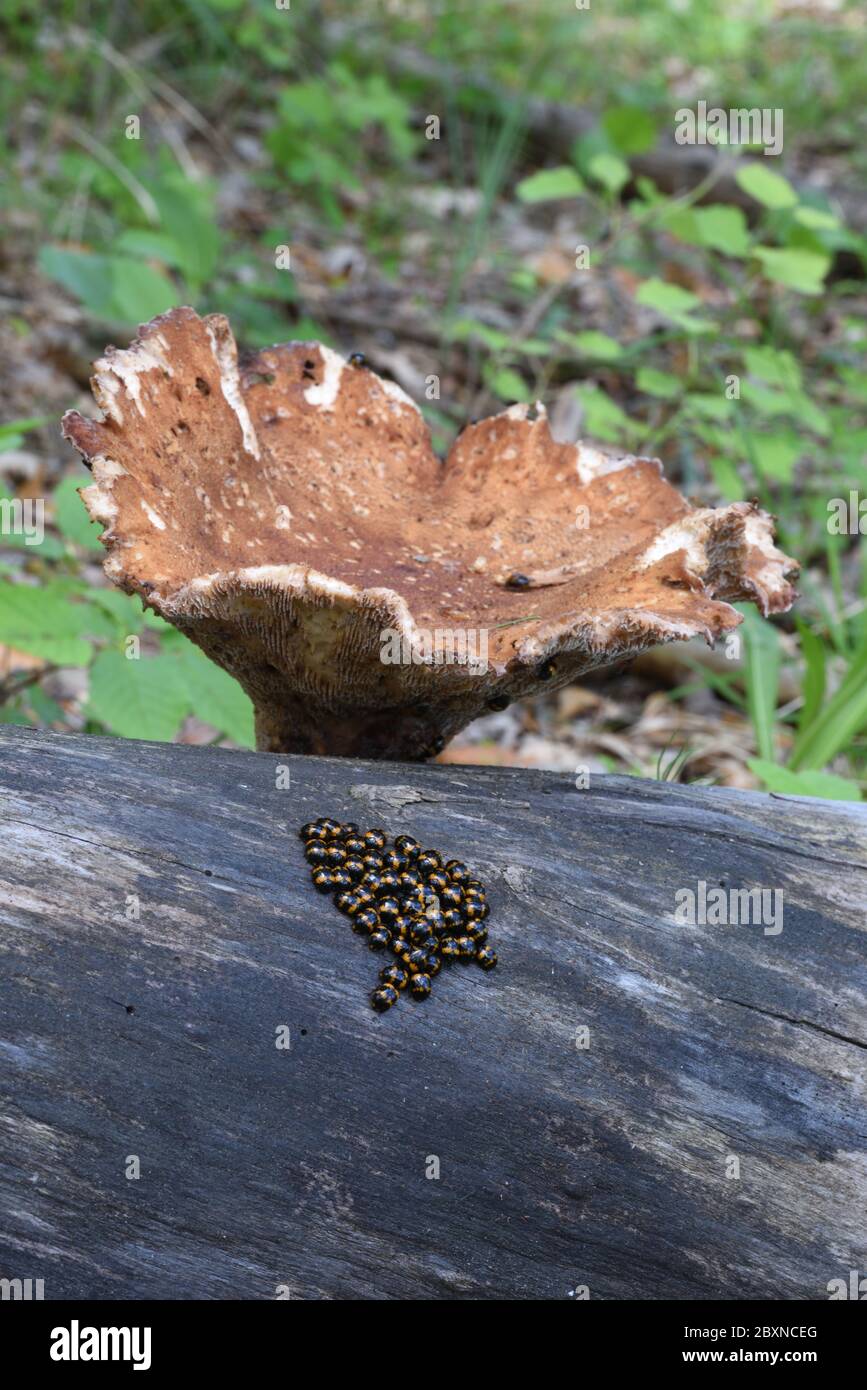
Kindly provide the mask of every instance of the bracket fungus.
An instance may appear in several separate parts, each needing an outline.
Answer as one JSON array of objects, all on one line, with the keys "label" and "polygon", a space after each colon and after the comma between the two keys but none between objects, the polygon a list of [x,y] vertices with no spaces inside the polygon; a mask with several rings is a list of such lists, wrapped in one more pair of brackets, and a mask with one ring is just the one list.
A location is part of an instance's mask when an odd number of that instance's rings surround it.
[{"label": "bracket fungus", "polygon": [[627,658],[659,643],[702,635],[711,642],[741,622],[731,601],[753,600],[765,615],[791,606],[796,565],[774,547],[772,519],[751,503],[696,509],[665,481],[658,460],[608,456],[590,447],[554,442],[542,407],[515,406],[463,430],[444,463],[435,454],[420,410],[395,384],[318,343],[294,342],[265,349],[240,363],[227,319],[179,307],[149,322],[126,351],[110,347],[96,364],[92,388],[102,419],[66,414],[62,428],[92,469],[93,483],[81,492],[91,518],[103,524],[106,575],[180,629],[240,682],[255,704],[257,744],[263,750],[414,759],[430,756],[466,724],[489,709],[571,681],[587,670]]}]

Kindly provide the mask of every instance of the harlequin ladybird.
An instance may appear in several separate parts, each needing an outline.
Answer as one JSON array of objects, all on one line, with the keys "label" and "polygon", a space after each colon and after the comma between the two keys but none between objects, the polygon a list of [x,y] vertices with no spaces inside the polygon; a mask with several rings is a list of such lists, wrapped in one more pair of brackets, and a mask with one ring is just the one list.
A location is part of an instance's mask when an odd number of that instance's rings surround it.
[{"label": "harlequin ladybird", "polygon": [[370,997],[373,1009],[378,1012],[385,1012],[397,1002],[399,997],[397,990],[390,985],[384,983],[373,990]]},{"label": "harlequin ladybird", "polygon": [[447,877],[441,869],[436,869],[429,874],[427,878],[427,885],[430,890],[438,895],[449,887],[449,881]]},{"label": "harlequin ladybird", "polygon": [[343,867],[353,880],[360,880],[364,873],[364,867],[362,861],[356,858],[348,858],[343,862]]},{"label": "harlequin ladybird", "polygon": [[459,959],[465,963],[471,961],[475,958],[476,950],[475,944],[469,936],[462,936],[455,939],[458,949]]},{"label": "harlequin ladybird", "polygon": [[398,875],[407,869],[408,863],[406,856],[394,850],[384,852],[383,859],[384,868]]},{"label": "harlequin ladybird", "polygon": [[440,942],[436,936],[432,935],[428,935],[418,943],[419,949],[423,950],[429,955],[436,953],[439,949]]},{"label": "harlequin ladybird", "polygon": [[448,908],[442,914],[442,920],[445,931],[450,935],[461,934],[464,928],[464,921],[462,913],[456,908]]},{"label": "harlequin ladybird", "polygon": [[398,875],[399,888],[404,892],[409,893],[421,886],[421,878],[417,871],[413,869],[406,869]]},{"label": "harlequin ladybird", "polygon": [[406,940],[402,938],[393,936],[391,947],[392,953],[400,960],[405,962],[409,955],[412,948],[410,943]]},{"label": "harlequin ladybird", "polygon": [[382,856],[367,849],[367,852],[361,857],[366,871],[381,872],[383,868]]},{"label": "harlequin ladybird", "polygon": [[328,850],[325,844],[313,841],[309,843],[305,849],[305,857],[308,863],[314,866],[325,865],[328,861]]},{"label": "harlequin ladybird", "polygon": [[368,947],[373,951],[379,951],[387,949],[392,940],[391,934],[385,927],[380,927],[371,932],[368,938]]},{"label": "harlequin ladybird", "polygon": [[340,838],[344,841],[357,837],[359,833],[359,828],[357,824],[350,822],[342,824],[340,834]]},{"label": "harlequin ladybird", "polygon": [[394,842],[396,850],[405,855],[410,863],[414,862],[418,857],[421,851],[421,847],[418,841],[407,835],[401,835],[396,838]]},{"label": "harlequin ladybird", "polygon": [[346,861],[346,853],[342,846],[338,844],[331,844],[326,848],[327,862],[333,867],[339,867]]},{"label": "harlequin ladybird", "polygon": [[367,870],[362,876],[360,882],[363,887],[375,895],[379,891],[381,884],[381,873],[377,870]]},{"label": "harlequin ladybird", "polygon": [[353,915],[352,926],[353,930],[359,934],[368,934],[376,930],[380,924],[379,918],[376,912],[371,908],[364,907],[357,911]]},{"label": "harlequin ladybird", "polygon": [[387,896],[379,899],[377,908],[380,919],[384,924],[389,925],[401,916],[401,906],[396,898]]},{"label": "harlequin ladybird", "polygon": [[442,859],[437,851],[425,850],[417,856],[416,867],[418,871],[423,877],[427,877],[430,873],[442,868]]},{"label": "harlequin ladybird", "polygon": [[358,369],[366,366],[366,358],[364,353],[359,351],[351,353],[348,359],[348,364],[354,368]]},{"label": "harlequin ladybird", "polygon": [[399,879],[397,874],[386,869],[380,876],[379,895],[393,897],[400,889]]},{"label": "harlequin ladybird", "polygon": [[536,675],[538,679],[546,681],[552,678],[556,673],[557,667],[555,662],[550,660],[542,663],[537,669]]},{"label": "harlequin ladybird", "polygon": [[430,929],[426,920],[422,915],[418,917],[411,919],[410,928],[410,939],[414,945],[418,945],[423,941],[431,934]]},{"label": "harlequin ladybird", "polygon": [[431,979],[429,974],[425,972],[420,972],[412,975],[409,986],[412,997],[417,1000],[427,999],[431,992]]},{"label": "harlequin ladybird", "polygon": [[486,890],[483,884],[477,879],[469,878],[463,886],[465,895],[469,895],[474,893],[484,897],[486,896]]},{"label": "harlequin ladybird", "polygon": [[477,921],[481,921],[489,915],[490,909],[487,903],[476,898],[472,898],[465,901],[462,910],[464,918],[467,923]]},{"label": "harlequin ladybird", "polygon": [[469,870],[465,864],[457,860],[449,860],[445,866],[445,871],[453,883],[459,886],[463,886],[470,881],[470,875]]},{"label": "harlequin ladybird", "polygon": [[375,902],[375,896],[371,891],[362,885],[354,887],[355,895],[361,907],[372,907]]},{"label": "harlequin ladybird", "polygon": [[311,822],[302,827],[299,833],[300,838],[307,844],[313,841],[323,841],[327,839],[327,831],[317,822]]},{"label": "harlequin ladybird", "polygon": [[335,892],[346,890],[352,887],[352,880],[349,874],[342,868],[336,868],[331,871],[331,887]]},{"label": "harlequin ladybird", "polygon": [[447,963],[458,960],[460,956],[460,950],[456,939],[452,937],[448,937],[440,942],[440,958]]},{"label": "harlequin ladybird", "polygon": [[440,904],[443,909],[448,908],[456,908],[461,906],[464,896],[462,891],[457,885],[451,884],[447,884],[439,893]]},{"label": "harlequin ladybird", "polygon": [[444,924],[444,918],[442,912],[437,908],[431,906],[427,906],[424,915],[426,924],[430,933],[437,935],[441,934]]},{"label": "harlequin ladybird", "polygon": [[331,871],[323,867],[314,870],[312,877],[312,881],[317,890],[321,893],[330,893],[333,887]]},{"label": "harlequin ladybird", "polygon": [[356,858],[361,858],[366,853],[367,849],[362,839],[357,835],[343,841],[343,846],[348,856]]},{"label": "harlequin ladybird", "polygon": [[329,818],[323,818],[318,822],[324,829],[329,839],[337,837],[340,833],[342,828],[339,822]]},{"label": "harlequin ladybird", "polygon": [[393,935],[404,941],[410,941],[411,937],[411,929],[410,920],[402,914],[390,925],[390,929]]},{"label": "harlequin ladybird", "polygon": [[341,912],[351,916],[353,908],[357,909],[360,905],[354,892],[350,890],[345,890],[339,893],[335,899],[335,904]]},{"label": "harlequin ladybird", "polygon": [[362,838],[368,849],[373,852],[380,852],[385,848],[386,842],[386,835],[381,829],[372,829],[363,833]]},{"label": "harlequin ladybird", "polygon": [[398,964],[394,963],[381,968],[379,979],[385,984],[389,985],[394,989],[400,991],[406,988],[409,979],[409,975],[408,971]]},{"label": "harlequin ladybird", "polygon": [[417,973],[426,970],[428,952],[417,947],[409,952],[404,958],[410,970]]},{"label": "harlequin ladybird", "polygon": [[476,961],[483,969],[488,970],[492,969],[496,966],[498,959],[497,952],[488,946],[485,945],[480,947],[476,953]]},{"label": "harlequin ladybird", "polygon": [[428,956],[426,973],[432,977],[436,976],[441,971],[441,962],[438,954],[431,952]]},{"label": "harlequin ladybird", "polygon": [[512,589],[525,589],[530,587],[531,582],[529,577],[522,573],[514,572],[507,577],[505,583],[505,587]]},{"label": "harlequin ladybird", "polygon": [[488,928],[480,922],[472,922],[467,925],[465,935],[469,937],[477,946],[481,946],[486,942],[488,935]]}]

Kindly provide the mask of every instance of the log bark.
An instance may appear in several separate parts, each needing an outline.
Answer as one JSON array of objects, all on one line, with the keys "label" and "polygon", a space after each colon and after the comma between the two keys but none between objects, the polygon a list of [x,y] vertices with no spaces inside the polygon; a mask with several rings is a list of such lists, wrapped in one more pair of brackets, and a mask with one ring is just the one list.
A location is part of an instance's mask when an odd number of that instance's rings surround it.
[{"label": "log bark", "polygon": [[[0,727],[0,1054],[0,1277],[44,1278],[46,1299],[539,1298],[826,1299],[828,1281],[867,1268],[864,1213],[867,1190],[865,979],[867,816],[861,807],[606,777],[579,791],[568,776],[502,769],[358,763],[62,736]],[[375,1016],[366,998],[380,963],[310,884],[296,827],[323,813],[406,833],[467,861],[489,886],[497,970],[444,969],[429,1000]],[[674,894],[699,883],[783,891],[783,927],[678,925]]]}]

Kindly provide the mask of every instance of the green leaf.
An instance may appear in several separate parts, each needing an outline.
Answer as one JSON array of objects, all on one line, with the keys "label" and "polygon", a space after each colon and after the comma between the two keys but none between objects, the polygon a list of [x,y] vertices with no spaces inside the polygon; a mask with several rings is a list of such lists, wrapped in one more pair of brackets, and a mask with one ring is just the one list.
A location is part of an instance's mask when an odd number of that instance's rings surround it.
[{"label": "green leaf", "polygon": [[611,142],[622,155],[641,154],[652,148],[656,142],[657,132],[656,123],[644,108],[633,105],[624,105],[610,110],[603,116],[602,125]]},{"label": "green leaf", "polygon": [[517,185],[516,192],[519,199],[525,203],[535,203],[574,197],[584,192],[584,184],[577,172],[570,165],[542,170],[524,179]]},{"label": "green leaf", "polygon": [[802,685],[803,703],[798,715],[798,723],[799,735],[805,735],[819,713],[825,696],[826,680],[826,653],[824,644],[820,638],[798,618],[795,618],[800,640],[800,646],[805,665],[804,675]]},{"label": "green leaf", "polygon": [[604,152],[592,156],[587,167],[589,176],[613,194],[617,194],[630,179],[630,171],[628,165],[616,155]]},{"label": "green leaf", "polygon": [[148,320],[177,304],[179,300],[178,293],[171,281],[161,272],[146,263],[126,258],[114,257],[111,262],[112,288],[111,311],[121,322],[133,324]]},{"label": "green leaf", "polygon": [[850,664],[845,678],[830,700],[826,701],[814,720],[796,740],[790,763],[795,770],[808,770],[824,768],[839,753],[848,747],[851,741],[867,724],[867,641],[864,641]]},{"label": "green leaf", "polygon": [[735,174],[737,184],[750,196],[767,208],[775,210],[795,207],[798,203],[798,196],[787,179],[766,165],[753,162],[739,167]]},{"label": "green leaf", "polygon": [[235,679],[212,661],[190,641],[175,646],[172,656],[180,665],[193,713],[199,718],[226,734],[240,746],[255,748],[254,713],[250,699]]},{"label": "green leaf", "polygon": [[99,540],[100,528],[91,521],[78,492],[79,487],[86,486],[89,481],[87,477],[70,476],[64,479],[55,490],[53,497],[55,520],[58,528],[67,539],[88,550],[96,552],[103,550]]},{"label": "green leaf", "polygon": [[637,389],[646,394],[665,399],[674,399],[683,391],[683,382],[674,375],[649,367],[640,367],[636,377]]},{"label": "green leaf", "polygon": [[639,285],[635,293],[636,302],[646,307],[655,309],[688,332],[702,332],[709,331],[715,327],[712,321],[692,317],[691,311],[699,306],[701,302],[696,295],[678,286],[655,277],[651,277]]},{"label": "green leaf", "polygon": [[816,231],[834,231],[840,228],[839,219],[829,211],[802,205],[796,209],[794,216],[796,221],[806,228]]},{"label": "green leaf", "polygon": [[802,250],[756,247],[752,254],[761,262],[765,276],[774,282],[805,295],[817,295],[822,292],[825,278],[831,264],[830,256],[810,251]]},{"label": "green leaf", "polygon": [[778,630],[752,609],[744,613],[743,633],[745,650],[744,674],[748,707],[760,756],[773,763],[774,759],[774,732],[778,692],[780,655]]},{"label": "green leaf", "polygon": [[636,426],[614,400],[598,387],[589,384],[576,389],[576,394],[584,407],[586,431],[592,436],[605,442],[622,443],[631,441],[637,433]]},{"label": "green leaf", "polygon": [[748,759],[748,766],[770,791],[798,796],[809,796],[835,800],[856,801],[861,799],[861,790],[856,782],[834,774],[815,771],[797,772],[764,759]]},{"label": "green leaf", "polygon": [[755,346],[745,348],[744,357],[750,374],[772,385],[799,390],[802,380],[801,368],[791,351],[765,346]]},{"label": "green leaf", "polygon": [[114,732],[124,737],[171,742],[185,716],[190,712],[189,692],[180,666],[171,656],[165,655],[149,658],[129,659],[119,651],[112,649],[101,652],[94,661],[90,674],[89,714]]},{"label": "green leaf", "polygon": [[177,292],[171,281],[160,272],[142,261],[122,256],[107,256],[46,245],[40,249],[37,260],[43,272],[60,283],[95,315],[106,320],[132,324],[152,318],[178,302]]},{"label": "green leaf", "polygon": [[497,367],[487,364],[483,372],[483,376],[486,384],[501,400],[512,402],[528,402],[533,399],[533,393],[519,373],[509,367]]},{"label": "green leaf", "polygon": [[732,414],[733,402],[721,393],[699,392],[693,392],[687,395],[683,403],[684,410],[688,416],[717,421],[724,421]]},{"label": "green leaf", "polygon": [[693,213],[699,238],[702,245],[732,257],[744,257],[749,253],[750,241],[745,215],[740,208],[721,205],[694,208]]},{"label": "green leaf", "polygon": [[561,331],[556,334],[557,339],[565,343],[581,356],[599,361],[612,362],[622,357],[623,350],[617,341],[604,333],[593,330],[588,330],[582,333],[572,334]]},{"label": "green leaf", "polygon": [[4,582],[0,586],[0,642],[19,650],[30,653],[56,665],[69,666],[86,665],[91,658],[91,646],[81,635],[88,627],[89,609],[84,605],[71,602],[67,591],[57,586],[34,586]]}]

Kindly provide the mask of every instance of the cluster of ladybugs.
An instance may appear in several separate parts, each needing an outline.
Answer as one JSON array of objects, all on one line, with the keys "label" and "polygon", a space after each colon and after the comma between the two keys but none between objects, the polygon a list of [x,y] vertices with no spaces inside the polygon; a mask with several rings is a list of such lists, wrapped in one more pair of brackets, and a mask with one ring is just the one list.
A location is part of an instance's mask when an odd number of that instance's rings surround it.
[{"label": "cluster of ladybugs", "polygon": [[371,993],[371,1006],[380,1013],[391,1007],[405,989],[416,999],[426,999],[443,963],[475,961],[487,971],[497,964],[497,953],[487,944],[489,907],[484,886],[472,877],[466,865],[455,859],[444,863],[439,851],[424,849],[409,835],[399,835],[389,850],[385,833],[377,828],[361,832],[358,826],[321,818],[302,827],[300,832],[315,888],[322,893],[334,893],[336,906],[349,917],[353,932],[365,936],[371,951],[391,951],[396,960],[380,969],[380,983]]}]

